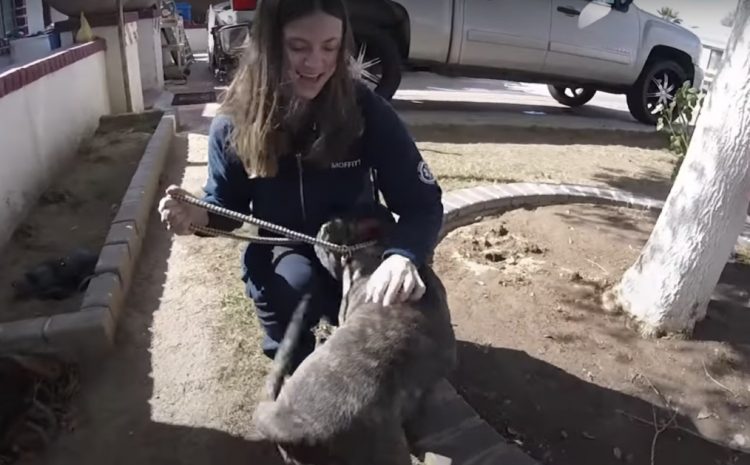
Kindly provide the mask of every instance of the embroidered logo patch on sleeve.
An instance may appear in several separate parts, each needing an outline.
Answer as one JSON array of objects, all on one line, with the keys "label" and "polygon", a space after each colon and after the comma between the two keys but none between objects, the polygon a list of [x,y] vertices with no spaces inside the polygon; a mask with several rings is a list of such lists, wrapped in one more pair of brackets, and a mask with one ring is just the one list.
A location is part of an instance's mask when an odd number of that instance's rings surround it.
[{"label": "embroidered logo patch on sleeve", "polygon": [[418,168],[418,173],[420,181],[426,184],[435,184],[436,180],[430,169],[426,162],[424,160],[419,163]]}]

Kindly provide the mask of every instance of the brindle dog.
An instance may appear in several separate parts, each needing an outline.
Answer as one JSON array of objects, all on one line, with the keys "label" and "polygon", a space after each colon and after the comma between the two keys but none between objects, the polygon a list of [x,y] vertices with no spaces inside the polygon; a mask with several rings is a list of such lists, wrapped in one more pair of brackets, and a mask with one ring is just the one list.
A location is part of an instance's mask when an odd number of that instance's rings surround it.
[{"label": "brindle dog", "polygon": [[[368,215],[330,221],[321,228],[318,237],[339,244],[355,244],[374,238],[381,239],[376,246],[361,250],[343,257],[316,246],[316,252],[321,262],[343,284],[343,297],[340,309],[339,326],[328,339],[304,360],[278,391],[284,373],[285,354],[277,355],[276,366],[268,380],[269,396],[275,400],[262,401],[257,407],[254,418],[259,436],[278,445],[288,463],[303,465],[411,465],[411,460],[403,425],[416,410],[423,395],[452,370],[456,363],[455,341],[445,287],[428,264],[419,269],[427,290],[420,300],[387,306],[366,302],[366,282],[381,262],[385,244],[383,239],[393,225],[393,217],[385,211]],[[292,328],[285,337],[293,340],[299,333]],[[281,344],[289,352],[293,344]],[[297,311],[305,312],[305,303]]]}]

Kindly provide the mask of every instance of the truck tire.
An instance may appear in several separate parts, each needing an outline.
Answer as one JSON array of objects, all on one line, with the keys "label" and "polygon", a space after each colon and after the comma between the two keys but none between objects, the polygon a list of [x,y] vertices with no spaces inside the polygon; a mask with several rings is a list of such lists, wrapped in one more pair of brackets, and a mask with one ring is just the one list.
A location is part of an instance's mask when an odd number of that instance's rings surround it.
[{"label": "truck tire", "polygon": [[668,105],[678,90],[688,78],[686,70],[676,62],[668,59],[661,60],[652,62],[646,66],[636,82],[626,94],[628,107],[631,114],[636,120],[649,125],[657,125],[659,115],[656,110],[659,103]]},{"label": "truck tire", "polygon": [[396,42],[386,31],[377,30],[375,31],[355,31],[355,48],[354,55],[356,59],[364,51],[364,61],[378,60],[378,63],[367,70],[378,78],[376,83],[364,76],[362,77],[373,90],[387,100],[391,100],[401,83],[401,57]]},{"label": "truck tire", "polygon": [[557,102],[570,107],[579,107],[589,102],[593,98],[596,93],[596,90],[588,87],[565,87],[548,85],[548,89],[551,95]]}]

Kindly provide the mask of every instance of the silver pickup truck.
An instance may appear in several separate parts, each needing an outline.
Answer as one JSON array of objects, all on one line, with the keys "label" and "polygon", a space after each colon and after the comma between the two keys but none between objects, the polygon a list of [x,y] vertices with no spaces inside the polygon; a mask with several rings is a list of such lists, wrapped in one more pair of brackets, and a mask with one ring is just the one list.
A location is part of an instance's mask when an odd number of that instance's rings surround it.
[{"label": "silver pickup truck", "polygon": [[[629,109],[634,118],[646,124],[656,124],[658,104],[667,104],[684,81],[689,81],[696,89],[702,82],[703,72],[698,65],[702,48],[700,38],[682,26],[663,20],[640,9],[630,0],[347,0],[360,58],[375,64],[370,69],[373,87],[386,98],[391,98],[399,87],[403,69],[425,69],[440,73],[471,77],[481,77],[547,84],[553,98],[567,106],[583,106],[599,91],[626,95]],[[238,18],[245,12],[245,21],[252,23],[252,12],[238,11]],[[233,3],[257,4],[253,1],[233,0]]]}]

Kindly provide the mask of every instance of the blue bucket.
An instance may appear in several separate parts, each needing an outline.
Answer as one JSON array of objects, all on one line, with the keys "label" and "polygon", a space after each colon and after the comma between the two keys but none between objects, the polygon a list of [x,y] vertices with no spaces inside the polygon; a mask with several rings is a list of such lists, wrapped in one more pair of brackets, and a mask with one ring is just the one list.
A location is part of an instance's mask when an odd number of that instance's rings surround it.
[{"label": "blue bucket", "polygon": [[178,14],[183,17],[184,21],[188,22],[192,22],[192,8],[191,4],[183,2],[176,2],[175,4]]}]

